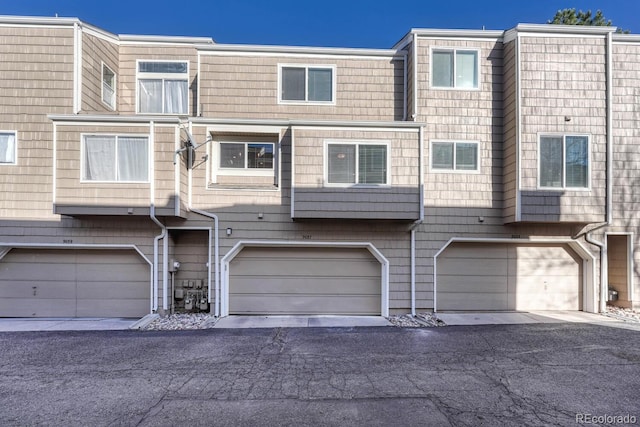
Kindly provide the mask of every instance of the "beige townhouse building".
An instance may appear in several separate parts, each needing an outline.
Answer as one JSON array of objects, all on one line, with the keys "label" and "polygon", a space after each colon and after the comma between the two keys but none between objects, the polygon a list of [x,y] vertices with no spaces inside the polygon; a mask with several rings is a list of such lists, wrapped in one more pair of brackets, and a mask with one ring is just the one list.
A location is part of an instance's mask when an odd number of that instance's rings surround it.
[{"label": "beige townhouse building", "polygon": [[422,311],[604,310],[607,302],[636,309],[640,303],[640,257],[638,253],[640,177],[638,94],[640,87],[640,36],[615,34],[615,28],[520,24],[506,31],[412,29],[391,49],[318,48],[219,44],[210,38],[118,35],[76,19],[2,16],[0,24],[0,317],[140,317],[150,313],[209,311],[220,317],[232,314],[312,314],[384,315]]}]

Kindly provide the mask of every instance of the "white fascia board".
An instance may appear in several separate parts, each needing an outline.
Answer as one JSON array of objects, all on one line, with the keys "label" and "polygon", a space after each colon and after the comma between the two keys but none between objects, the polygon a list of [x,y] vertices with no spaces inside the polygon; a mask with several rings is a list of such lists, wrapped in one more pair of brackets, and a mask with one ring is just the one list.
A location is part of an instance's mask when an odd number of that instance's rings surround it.
[{"label": "white fascia board", "polygon": [[81,29],[88,34],[92,35],[103,40],[119,45],[119,40],[118,36],[102,29],[86,23],[81,23]]},{"label": "white fascia board", "polygon": [[48,119],[54,122],[66,122],[67,124],[96,123],[125,123],[127,124],[132,123],[149,124],[149,122],[180,124],[180,118],[173,116],[169,117],[165,116],[134,116],[112,115],[66,115],[48,114]]},{"label": "white fascia board", "polygon": [[204,54],[219,54],[223,53],[234,54],[244,53],[255,54],[274,54],[278,55],[287,54],[294,54],[306,56],[312,55],[329,56],[354,56],[377,57],[403,57],[405,54],[394,49],[376,49],[354,48],[339,48],[317,47],[293,46],[249,45],[221,44],[209,44],[195,47]]},{"label": "white fascia board", "polygon": [[613,42],[616,43],[640,43],[640,35],[636,34],[620,34],[614,33],[613,35],[612,33]]},{"label": "white fascia board", "polygon": [[207,37],[198,37],[176,36],[146,35],[136,35],[124,34],[118,36],[120,42],[125,44],[138,43],[179,44],[206,45],[214,44],[213,38]]},{"label": "white fascia board", "polygon": [[551,34],[583,35],[599,35],[603,36],[608,33],[612,33],[616,31],[618,27],[608,26],[595,26],[573,25],[540,24],[539,24],[518,24],[514,29],[515,31],[520,32],[534,33]]},{"label": "white fascia board", "polygon": [[354,121],[332,121],[312,120],[252,119],[212,118],[189,117],[189,121],[195,125],[205,125],[209,126],[222,125],[251,126],[276,126],[285,127],[294,126],[300,128],[316,127],[331,128],[369,128],[398,129],[410,129],[417,132],[419,128],[426,125],[425,123],[415,122],[404,122],[398,121],[394,122]]},{"label": "white fascia board", "polygon": [[411,30],[410,34],[414,34],[420,37],[437,38],[450,38],[481,39],[485,39],[498,40],[502,38],[504,34],[504,30],[482,30],[460,29],[427,29],[415,28]]},{"label": "white fascia board", "polygon": [[72,26],[75,24],[83,24],[78,18],[70,17],[48,17],[26,16],[18,16],[0,15],[0,24],[26,25],[49,26]]}]

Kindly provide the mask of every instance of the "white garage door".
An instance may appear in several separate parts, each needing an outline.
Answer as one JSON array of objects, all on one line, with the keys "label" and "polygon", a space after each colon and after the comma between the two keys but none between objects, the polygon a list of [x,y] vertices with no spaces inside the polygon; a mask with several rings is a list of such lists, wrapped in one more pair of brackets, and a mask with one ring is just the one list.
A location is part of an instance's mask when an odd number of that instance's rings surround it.
[{"label": "white garage door", "polygon": [[582,264],[580,258],[566,245],[532,245],[472,243],[453,243],[439,257],[437,263],[437,310],[497,311],[504,310],[580,310],[582,298]]},{"label": "white garage door", "polygon": [[55,250],[33,249],[12,249],[0,262],[0,315],[4,317],[142,317],[150,312],[150,267],[134,250]]},{"label": "white garage door", "polygon": [[229,283],[229,314],[310,314],[381,315],[381,265],[368,250],[356,248],[256,248],[246,247],[230,262]]}]

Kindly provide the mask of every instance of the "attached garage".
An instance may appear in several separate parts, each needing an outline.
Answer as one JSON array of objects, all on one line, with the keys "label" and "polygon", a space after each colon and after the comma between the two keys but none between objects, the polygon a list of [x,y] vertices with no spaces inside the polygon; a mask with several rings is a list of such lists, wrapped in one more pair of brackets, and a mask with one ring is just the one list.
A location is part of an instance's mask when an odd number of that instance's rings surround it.
[{"label": "attached garage", "polygon": [[229,263],[228,286],[228,314],[297,315],[315,315],[326,314],[349,315],[380,315],[384,310],[382,306],[383,277],[381,263],[366,247],[297,247],[293,246],[269,247],[255,247],[247,246],[242,248]]},{"label": "attached garage", "polygon": [[521,244],[453,242],[437,258],[437,287],[436,302],[438,311],[486,311],[583,310],[583,260],[566,244]]},{"label": "attached garage", "polygon": [[150,267],[135,250],[106,249],[41,249],[13,248],[0,261],[0,316],[5,317],[142,317],[150,312]]}]

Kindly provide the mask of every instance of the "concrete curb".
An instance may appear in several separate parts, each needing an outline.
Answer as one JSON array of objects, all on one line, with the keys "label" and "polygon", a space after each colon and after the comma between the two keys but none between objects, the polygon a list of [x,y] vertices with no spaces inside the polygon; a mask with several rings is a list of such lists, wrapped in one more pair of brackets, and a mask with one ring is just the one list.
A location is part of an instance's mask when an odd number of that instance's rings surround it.
[{"label": "concrete curb", "polygon": [[137,321],[131,325],[129,327],[130,330],[139,330],[146,327],[147,326],[155,320],[160,317],[160,315],[156,313],[152,313],[145,316]]}]

